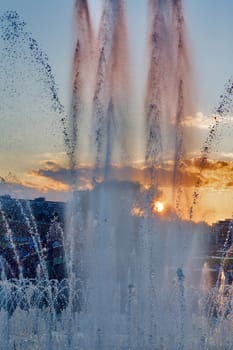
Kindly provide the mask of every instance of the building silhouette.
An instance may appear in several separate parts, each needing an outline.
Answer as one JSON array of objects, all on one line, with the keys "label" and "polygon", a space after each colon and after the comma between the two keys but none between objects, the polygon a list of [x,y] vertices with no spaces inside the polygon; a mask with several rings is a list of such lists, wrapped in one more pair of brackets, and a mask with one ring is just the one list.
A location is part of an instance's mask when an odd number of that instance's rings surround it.
[{"label": "building silhouette", "polygon": [[0,196],[0,260],[1,264],[0,267],[2,277],[11,278],[18,278],[21,272],[25,278],[36,278],[37,274],[37,268],[42,259],[46,261],[49,252],[51,260],[52,248],[50,240],[50,249],[48,246],[48,236],[51,231],[51,226],[55,231],[55,227],[59,227],[59,231],[64,229],[64,221],[65,203],[59,202],[46,201],[42,196],[33,200],[15,199],[8,195]]}]

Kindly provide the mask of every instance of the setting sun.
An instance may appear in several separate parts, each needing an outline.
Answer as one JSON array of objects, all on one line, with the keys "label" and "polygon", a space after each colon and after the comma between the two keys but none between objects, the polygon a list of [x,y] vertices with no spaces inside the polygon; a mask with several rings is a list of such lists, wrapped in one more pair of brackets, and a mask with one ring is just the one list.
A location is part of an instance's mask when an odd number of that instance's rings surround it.
[{"label": "setting sun", "polygon": [[159,201],[155,201],[153,204],[153,208],[152,208],[155,213],[162,213],[164,211],[165,207],[163,202]]}]

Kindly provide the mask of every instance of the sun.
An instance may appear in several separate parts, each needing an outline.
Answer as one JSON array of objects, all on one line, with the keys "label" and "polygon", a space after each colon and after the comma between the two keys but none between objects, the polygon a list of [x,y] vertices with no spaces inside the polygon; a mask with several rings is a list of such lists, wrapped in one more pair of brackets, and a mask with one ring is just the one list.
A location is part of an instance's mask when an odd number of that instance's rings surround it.
[{"label": "sun", "polygon": [[164,211],[165,207],[164,203],[160,201],[155,201],[153,204],[152,208],[153,212],[161,214],[159,213],[162,213]]}]

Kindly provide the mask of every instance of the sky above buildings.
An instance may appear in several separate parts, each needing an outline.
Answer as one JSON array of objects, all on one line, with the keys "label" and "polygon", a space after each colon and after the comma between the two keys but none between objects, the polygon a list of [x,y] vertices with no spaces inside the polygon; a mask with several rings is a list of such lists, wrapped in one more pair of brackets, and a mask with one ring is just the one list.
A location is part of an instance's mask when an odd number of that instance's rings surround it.
[{"label": "sky above buildings", "polygon": [[[65,171],[67,164],[63,141],[62,127],[60,119],[54,111],[45,86],[36,72],[35,62],[29,62],[25,59],[26,51],[14,62],[12,55],[2,50],[0,68],[0,89],[1,93],[0,120],[1,127],[0,150],[1,176],[15,184],[14,192],[30,196],[38,194],[43,190],[50,196],[61,199],[63,192],[69,188],[61,175]],[[233,29],[233,2],[229,0],[183,0],[184,10],[193,75],[193,103],[192,116],[187,116],[186,135],[189,157],[197,156],[205,140],[211,120],[211,116],[218,104],[226,82],[233,76],[233,46],[231,45]],[[57,86],[60,99],[69,112],[71,65],[75,36],[73,28],[73,0],[42,0],[38,1],[24,0],[1,0],[0,15],[9,10],[17,11],[26,24],[25,28],[38,43],[43,52],[47,54]],[[232,215],[233,202],[232,177],[233,146],[232,142],[233,120],[230,112],[220,127],[211,157],[213,160],[208,169],[209,173],[204,174],[203,184],[208,177],[213,182],[201,188],[203,200],[199,209],[201,213],[200,218],[212,221]],[[145,42],[147,27],[147,15],[146,2],[142,0],[126,0],[133,79],[139,95],[142,91],[140,82],[143,78],[142,68],[145,64]],[[101,12],[101,0],[90,0],[91,11],[96,28]],[[192,164],[193,173],[198,172],[197,168]],[[0,39],[0,48],[5,47]],[[22,46],[14,49],[22,50]]]},{"label": "sky above buildings", "polygon": [[[232,73],[232,68],[233,48],[231,44],[231,34],[233,30],[232,13],[233,15],[233,4],[231,0],[224,0],[220,2],[216,0],[206,0],[202,1],[184,0],[185,17],[193,60],[192,60],[194,71],[197,75],[196,83],[198,86],[197,96],[198,100],[197,105],[197,111],[201,110],[205,113],[209,113],[214,107],[226,81]],[[27,0],[2,0],[0,8],[1,13],[7,10],[16,10],[27,23],[27,28],[39,42],[44,51],[48,54],[50,62],[54,70],[55,74],[61,93],[65,95],[68,82],[69,63],[71,46],[72,28],[72,20],[73,0],[55,0],[35,2]],[[130,25],[132,28],[131,39],[134,50],[140,47],[146,30],[146,2],[141,0],[127,1],[128,15]],[[101,9],[101,0],[90,0],[90,5],[93,17],[98,19]]]}]

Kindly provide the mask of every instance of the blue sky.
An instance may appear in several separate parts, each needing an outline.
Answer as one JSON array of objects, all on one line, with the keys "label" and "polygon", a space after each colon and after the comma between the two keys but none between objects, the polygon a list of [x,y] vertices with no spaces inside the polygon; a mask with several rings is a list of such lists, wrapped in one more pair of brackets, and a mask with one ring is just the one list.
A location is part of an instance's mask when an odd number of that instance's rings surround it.
[{"label": "blue sky", "polygon": [[[223,90],[224,84],[227,79],[233,75],[233,47],[232,43],[233,23],[233,0],[184,0],[185,15],[190,41],[190,48],[192,55],[197,94],[195,103],[196,107],[196,111],[202,111],[205,113],[210,113],[218,101],[218,97]],[[1,13],[7,10],[16,10],[27,23],[27,28],[38,41],[40,45],[48,55],[63,99],[67,100],[68,92],[70,60],[70,56],[72,44],[72,16],[73,0],[42,0],[38,1],[26,0],[1,0],[0,9]],[[132,46],[136,54],[138,53],[146,29],[146,9],[145,0],[126,0],[128,8],[129,22],[133,32],[131,35]],[[99,17],[101,0],[90,0],[91,9],[95,17]]]},{"label": "blue sky", "polygon": [[212,108],[216,105],[219,96],[223,91],[223,87],[227,79],[233,76],[233,48],[232,44],[233,22],[233,1],[229,0],[185,0],[184,3],[186,14],[186,23],[188,28],[189,36],[191,40],[191,50],[193,54],[193,63],[196,74],[197,98],[197,109],[206,113],[211,112]]}]

